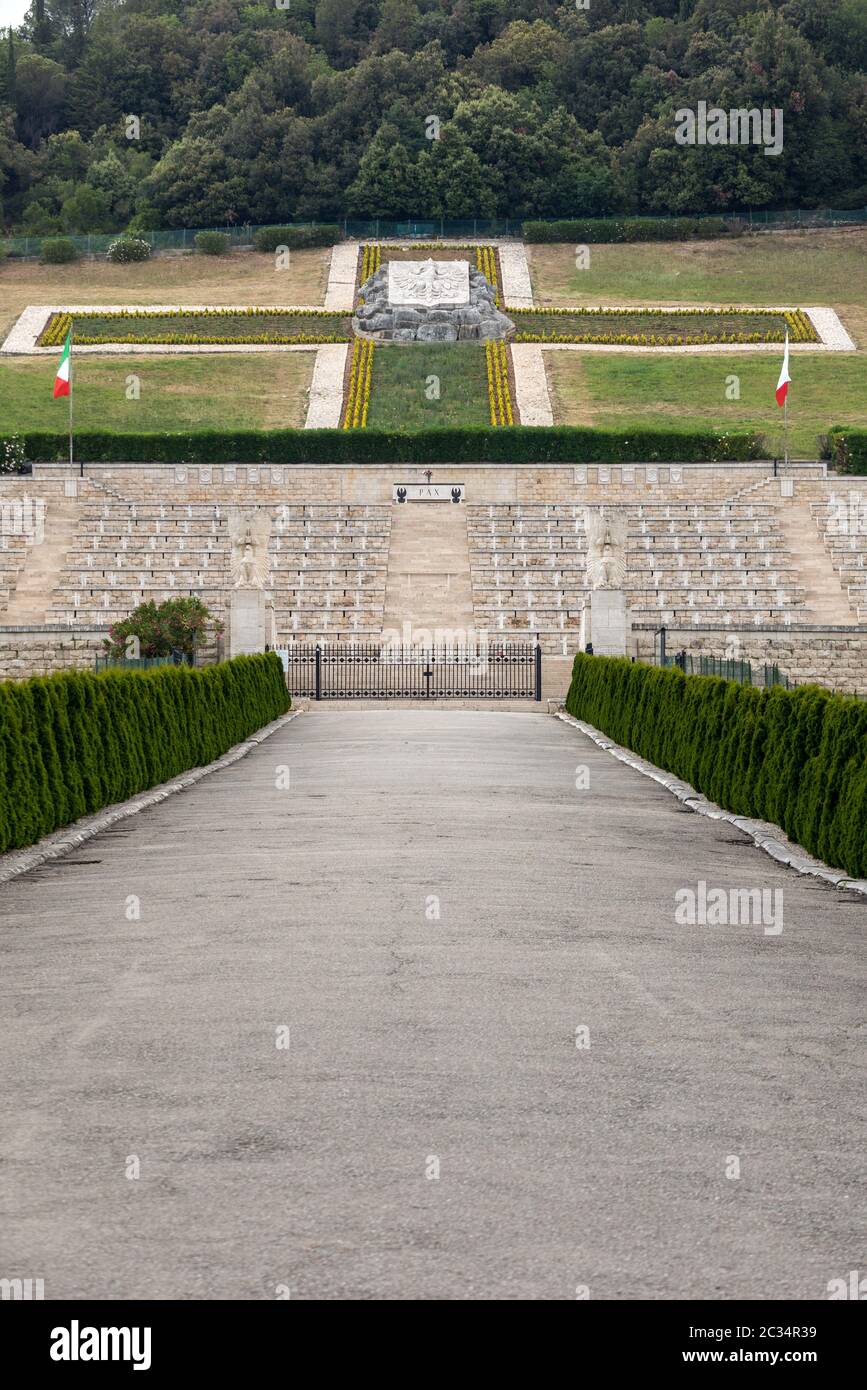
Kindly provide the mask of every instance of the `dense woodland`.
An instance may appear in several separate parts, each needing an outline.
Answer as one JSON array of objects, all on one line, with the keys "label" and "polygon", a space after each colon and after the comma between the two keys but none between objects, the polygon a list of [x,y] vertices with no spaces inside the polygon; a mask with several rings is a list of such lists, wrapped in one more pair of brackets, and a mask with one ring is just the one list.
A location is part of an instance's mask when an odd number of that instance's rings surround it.
[{"label": "dense woodland", "polygon": [[[867,206],[867,0],[592,0],[558,4],[553,0],[281,0],[246,4],[231,0],[35,0],[24,25],[3,35],[0,57],[0,206],[6,230],[88,232],[360,216],[597,216],[614,212],[691,213],[755,207]],[[675,111],[703,100],[725,108],[781,107],[785,118],[785,145],[777,159],[757,148],[682,146],[674,142]]]}]

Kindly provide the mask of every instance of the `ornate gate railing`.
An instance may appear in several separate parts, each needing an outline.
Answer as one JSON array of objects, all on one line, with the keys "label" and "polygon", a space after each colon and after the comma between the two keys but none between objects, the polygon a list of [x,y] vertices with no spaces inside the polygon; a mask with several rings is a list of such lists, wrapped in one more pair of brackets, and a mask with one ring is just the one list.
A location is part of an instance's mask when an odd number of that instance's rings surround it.
[{"label": "ornate gate railing", "polygon": [[476,648],[444,647],[427,648],[340,643],[324,644],[295,643],[277,649],[285,668],[290,694],[317,699],[441,699],[445,698],[522,699],[541,700],[541,649],[538,644],[496,644]]}]

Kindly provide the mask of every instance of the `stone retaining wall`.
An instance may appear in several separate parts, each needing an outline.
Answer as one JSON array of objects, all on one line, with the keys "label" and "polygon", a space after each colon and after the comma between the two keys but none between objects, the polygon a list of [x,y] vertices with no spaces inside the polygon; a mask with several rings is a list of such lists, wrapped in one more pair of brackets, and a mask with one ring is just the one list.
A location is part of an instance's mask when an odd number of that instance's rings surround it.
[{"label": "stone retaining wall", "polygon": [[22,632],[0,632],[0,679],[19,679],[40,675],[48,675],[62,670],[83,668],[94,670],[94,656],[103,651],[103,635],[90,632],[57,632],[36,629]]},{"label": "stone retaining wall", "polygon": [[[760,463],[736,464],[630,465],[550,465],[444,464],[431,466],[435,482],[464,484],[466,501],[473,503],[567,503],[699,501],[724,500],[771,477],[771,465]],[[386,465],[179,466],[166,464],[88,464],[84,476],[124,500],[187,502],[301,503],[305,502],[390,503],[395,482],[425,482],[424,465],[395,463]],[[40,463],[33,466],[34,480],[63,477],[69,465]],[[824,478],[824,464],[793,465],[789,472],[800,478]],[[769,494],[762,489],[753,500],[769,501]]]},{"label": "stone retaining wall", "polygon": [[[754,667],[774,663],[796,684],[812,683],[845,693],[867,695],[867,626],[849,629],[812,627],[793,631],[771,630],[760,631],[726,628],[695,632],[688,629],[666,628],[666,648],[668,655],[684,648],[691,657],[700,655],[750,661]],[[637,655],[643,659],[650,659],[655,648],[652,632],[633,630]]]}]

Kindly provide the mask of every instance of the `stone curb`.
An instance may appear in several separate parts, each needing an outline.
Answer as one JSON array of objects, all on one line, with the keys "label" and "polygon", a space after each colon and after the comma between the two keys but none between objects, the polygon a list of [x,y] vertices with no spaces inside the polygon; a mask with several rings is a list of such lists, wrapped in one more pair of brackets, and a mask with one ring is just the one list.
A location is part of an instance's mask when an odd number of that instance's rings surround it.
[{"label": "stone curb", "polygon": [[13,851],[0,856],[0,885],[47,862],[63,857],[116,823],[158,804],[174,794],[191,787],[208,775],[233,765],[303,712],[302,708],[293,710],[262,728],[245,741],[233,747],[212,763],[186,772],[171,780],[136,795],[128,800],[97,812],[57,831],[21,852]]},{"label": "stone curb", "polygon": [[641,774],[650,778],[673,794],[689,809],[712,819],[726,821],[748,835],[757,846],[777,861],[803,875],[811,875],[839,888],[867,895],[867,880],[854,880],[842,871],[831,868],[788,841],[785,836],[778,838],[769,835],[764,823],[726,811],[700,794],[689,784],[664,771],[614,742],[591,725],[568,714],[562,706],[554,712],[560,720],[575,727],[591,739],[596,745]]}]

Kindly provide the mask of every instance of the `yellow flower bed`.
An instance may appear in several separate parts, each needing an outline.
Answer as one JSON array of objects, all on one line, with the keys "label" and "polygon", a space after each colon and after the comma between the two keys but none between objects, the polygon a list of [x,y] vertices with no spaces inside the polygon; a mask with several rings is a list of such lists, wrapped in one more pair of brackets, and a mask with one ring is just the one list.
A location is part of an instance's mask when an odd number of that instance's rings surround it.
[{"label": "yellow flower bed", "polygon": [[[143,338],[140,334],[119,332],[108,337],[74,332],[73,341],[76,346],[98,346],[104,344],[176,345],[183,346],[208,345],[287,345],[350,341],[350,332],[335,333],[302,331],[294,333],[247,332],[235,335],[220,334],[216,327],[213,333],[155,332]],[[97,319],[121,325],[139,321],[150,321],[170,325],[172,321],[193,319],[212,320],[256,320],[291,317],[286,311],[267,307],[243,307],[213,308],[191,311],[170,309],[150,310],[131,308],[117,311],[99,310],[78,317],[85,321]],[[73,320],[68,311],[52,314],[37,341],[38,346],[47,347],[62,346]],[[311,308],[294,316],[299,318],[321,320],[324,328],[330,323],[348,318],[345,312]]]},{"label": "yellow flower bed", "polygon": [[371,387],[374,340],[356,339],[354,345],[350,368],[350,376],[342,425],[343,429],[358,428],[366,428]]},{"label": "yellow flower bed", "polygon": [[476,247],[476,269],[484,275],[495,291],[495,304],[499,309],[500,299],[495,249],[491,246]]},{"label": "yellow flower bed", "polygon": [[363,245],[361,249],[362,264],[361,273],[361,280],[362,284],[381,267],[381,246],[377,243]]},{"label": "yellow flower bed", "polygon": [[506,344],[502,342],[487,341],[485,345],[488,390],[491,426],[513,425],[514,421],[508,376],[508,354]]}]

